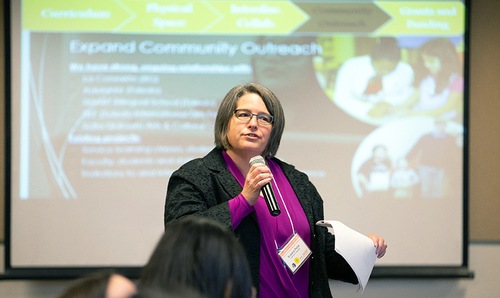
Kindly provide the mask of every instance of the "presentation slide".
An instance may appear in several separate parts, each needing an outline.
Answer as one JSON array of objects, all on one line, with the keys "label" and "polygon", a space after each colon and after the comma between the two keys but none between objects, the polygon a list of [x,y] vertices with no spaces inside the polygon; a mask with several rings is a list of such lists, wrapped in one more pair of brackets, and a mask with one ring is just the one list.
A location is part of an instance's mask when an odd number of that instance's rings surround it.
[{"label": "presentation slide", "polygon": [[255,81],[269,87],[281,101],[286,115],[285,131],[277,157],[305,172],[317,187],[325,203],[325,220],[338,220],[363,234],[380,233],[389,243],[388,253],[376,266],[428,266],[461,267],[464,261],[464,102],[464,52],[468,42],[464,38],[466,9],[463,1],[225,1],[46,0],[40,1],[11,1],[10,122],[10,236],[8,245],[11,268],[141,267],[146,261],[163,231],[163,216],[167,182],[172,172],[191,159],[205,156],[214,146],[213,126],[219,103],[230,87]]}]

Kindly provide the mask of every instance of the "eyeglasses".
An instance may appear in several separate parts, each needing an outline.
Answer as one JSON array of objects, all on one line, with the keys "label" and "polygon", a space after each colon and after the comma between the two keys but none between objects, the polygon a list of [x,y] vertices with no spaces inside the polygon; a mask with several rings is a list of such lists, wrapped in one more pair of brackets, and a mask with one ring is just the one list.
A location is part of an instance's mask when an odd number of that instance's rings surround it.
[{"label": "eyeglasses", "polygon": [[238,109],[234,111],[234,116],[235,114],[236,118],[244,122],[250,122],[253,116],[255,116],[257,120],[257,122],[261,125],[271,125],[273,122],[273,116],[266,113],[253,114],[251,111],[244,109]]}]

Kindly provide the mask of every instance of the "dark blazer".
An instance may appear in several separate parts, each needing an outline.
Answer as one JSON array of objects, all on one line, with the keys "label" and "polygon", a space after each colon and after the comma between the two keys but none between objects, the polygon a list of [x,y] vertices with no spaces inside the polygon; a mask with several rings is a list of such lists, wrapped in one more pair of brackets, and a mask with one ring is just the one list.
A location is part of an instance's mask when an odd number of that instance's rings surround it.
[{"label": "dark blazer", "polygon": [[[167,189],[164,218],[166,224],[185,215],[194,214],[208,217],[218,221],[232,229],[232,222],[227,201],[239,195],[242,188],[226,166],[221,150],[214,149],[204,157],[195,159],[186,163],[171,175]],[[328,278],[340,280],[356,284],[357,278],[349,265],[334,249],[335,240],[333,235],[328,232],[327,228],[315,226],[316,221],[324,219],[323,201],[315,187],[309,180],[307,175],[297,170],[291,165],[274,158],[280,166],[293,188],[303,208],[308,219],[311,231],[311,261],[309,287],[310,297],[331,297]],[[244,218],[234,232],[245,249],[249,263],[254,285],[259,290],[260,240],[260,232],[254,212]]]}]

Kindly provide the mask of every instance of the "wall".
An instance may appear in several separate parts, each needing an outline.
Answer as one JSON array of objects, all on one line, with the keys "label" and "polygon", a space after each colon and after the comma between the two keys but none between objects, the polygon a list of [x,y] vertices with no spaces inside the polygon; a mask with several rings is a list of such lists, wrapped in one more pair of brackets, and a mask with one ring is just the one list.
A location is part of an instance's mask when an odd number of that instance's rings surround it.
[{"label": "wall", "polygon": [[498,153],[500,149],[500,90],[497,85],[500,80],[500,54],[498,50],[500,46],[500,37],[498,33],[500,29],[497,13],[500,9],[500,2],[493,0],[484,0],[482,1],[472,1],[471,18],[470,43],[470,134],[469,138],[470,152],[470,238],[474,240],[500,240],[500,218],[497,213],[500,208],[500,160]]},{"label": "wall", "polygon": [[[5,125],[4,121],[5,117],[3,117],[5,110],[4,102],[5,102],[5,58],[5,41],[0,44],[0,115],[2,115],[0,123],[0,144],[5,144]],[[4,239],[5,222],[4,218],[5,210],[4,204],[5,200],[5,181],[4,177],[5,169],[5,146],[0,146],[0,213],[0,244]],[[4,0],[1,0],[0,15],[1,19],[0,24],[0,40],[4,41],[4,27],[3,8]]]}]

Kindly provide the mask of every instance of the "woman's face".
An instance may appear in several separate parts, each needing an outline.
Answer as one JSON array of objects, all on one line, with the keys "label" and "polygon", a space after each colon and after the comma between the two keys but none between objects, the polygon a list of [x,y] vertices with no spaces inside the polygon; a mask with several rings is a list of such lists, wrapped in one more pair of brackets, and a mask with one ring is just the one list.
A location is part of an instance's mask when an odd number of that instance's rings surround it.
[{"label": "woman's face", "polygon": [[436,75],[440,72],[441,68],[442,68],[440,59],[437,57],[423,54],[422,57],[424,64],[425,67],[429,70],[431,74]]},{"label": "woman's face", "polygon": [[[229,123],[227,135],[231,148],[227,150],[240,156],[251,156],[262,155],[262,154],[268,143],[272,128],[272,124],[264,125],[257,122],[257,117],[252,116],[249,122],[238,119],[234,114]],[[240,110],[243,109],[247,110],[254,114],[264,113],[269,114],[269,113],[261,97],[254,93],[247,93],[241,97],[237,102],[236,109]]]}]

